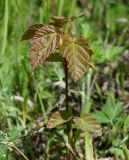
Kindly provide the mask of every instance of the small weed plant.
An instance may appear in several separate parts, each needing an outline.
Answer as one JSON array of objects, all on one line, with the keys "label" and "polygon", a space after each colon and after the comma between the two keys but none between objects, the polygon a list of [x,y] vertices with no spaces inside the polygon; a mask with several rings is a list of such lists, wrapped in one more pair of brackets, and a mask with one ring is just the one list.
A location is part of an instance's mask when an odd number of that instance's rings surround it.
[{"label": "small weed plant", "polygon": [[[73,21],[83,16],[83,12],[82,14],[68,18],[64,17],[59,17],[55,16],[51,17],[51,22],[48,24],[35,24],[29,27],[23,36],[21,40],[27,40],[31,39],[31,44],[29,57],[32,68],[35,69],[37,66],[45,61],[62,62],[64,67],[65,75],[65,82],[66,86],[65,91],[66,97],[65,101],[66,101],[66,110],[59,110],[52,114],[49,118],[45,126],[50,129],[58,128],[58,134],[63,138],[65,145],[68,149],[67,154],[67,159],[80,159],[79,156],[77,144],[77,141],[81,133],[83,134],[87,132],[87,138],[90,134],[101,136],[101,127],[99,121],[90,113],[86,112],[80,113],[80,116],[75,116],[71,107],[68,102],[68,72],[70,72],[75,82],[81,78],[90,65],[90,58],[93,53],[84,37],[79,35],[73,36],[72,31]],[[94,156],[92,152],[92,159],[94,159]],[[84,153],[88,155],[90,153]]]}]

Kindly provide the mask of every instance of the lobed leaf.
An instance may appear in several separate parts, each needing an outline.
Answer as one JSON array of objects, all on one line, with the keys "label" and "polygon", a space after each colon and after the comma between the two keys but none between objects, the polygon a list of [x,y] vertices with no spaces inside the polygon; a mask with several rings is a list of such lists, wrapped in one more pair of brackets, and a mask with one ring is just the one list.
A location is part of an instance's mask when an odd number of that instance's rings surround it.
[{"label": "lobed leaf", "polygon": [[61,16],[52,16],[51,18],[53,22],[52,24],[55,26],[61,27],[68,22],[68,18]]},{"label": "lobed leaf", "polygon": [[45,25],[43,26],[37,31],[32,39],[32,42],[30,52],[30,57],[29,55],[31,65],[33,69],[37,67],[37,65],[41,64],[50,54],[54,53],[55,50],[58,44],[60,37],[60,32],[57,32],[54,26],[50,25]]},{"label": "lobed leaf", "polygon": [[42,27],[45,25],[41,24],[35,24],[31,26],[30,26],[23,35],[21,40],[24,41],[22,40],[27,40],[33,38],[34,34],[35,36],[36,31],[37,31]]},{"label": "lobed leaf", "polygon": [[93,114],[87,113],[83,113],[80,117],[76,117],[74,120],[74,122],[77,128],[81,129],[83,132],[86,132],[87,130],[94,134],[98,135],[99,137],[102,133],[100,122],[96,119],[97,118],[92,115]]},{"label": "lobed leaf", "polygon": [[92,53],[93,53],[89,47],[89,46],[85,39],[81,36],[77,36],[76,38],[72,38],[70,35],[66,34],[65,34],[62,39],[63,39],[63,43],[61,47],[62,52],[64,59],[65,57],[68,63],[68,67],[72,75],[75,80],[75,81],[82,77],[82,76],[88,67],[89,65],[89,60]]},{"label": "lobed leaf", "polygon": [[65,123],[69,121],[71,118],[71,116],[70,118],[66,111],[56,111],[50,118],[48,122],[47,127],[51,129],[51,128],[55,128],[55,127]]}]

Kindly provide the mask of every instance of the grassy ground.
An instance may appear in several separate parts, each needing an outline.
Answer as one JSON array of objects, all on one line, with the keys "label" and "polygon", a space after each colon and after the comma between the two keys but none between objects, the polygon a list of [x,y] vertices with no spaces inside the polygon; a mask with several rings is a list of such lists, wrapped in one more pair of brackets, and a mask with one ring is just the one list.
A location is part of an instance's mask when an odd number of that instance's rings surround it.
[{"label": "grassy ground", "polygon": [[[103,136],[94,138],[94,149],[96,154],[96,158],[109,157],[117,159],[128,160],[129,156],[128,150],[129,146],[129,71],[129,6],[129,1],[123,0],[110,1],[108,0],[77,0],[52,0],[1,0],[0,3],[0,84],[0,160],[9,159],[17,159],[19,160],[27,157],[31,160],[64,159],[66,152],[64,145],[59,139],[54,129],[53,131],[40,127],[43,125],[44,121],[54,108],[63,107],[64,91],[62,88],[64,85],[63,79],[64,75],[62,64],[46,62],[44,65],[40,65],[33,73],[28,62],[29,43],[20,41],[21,37],[28,26],[35,23],[48,23],[51,15],[63,15],[67,16],[76,15],[84,11],[85,16],[75,22],[75,26],[73,29],[73,34],[78,32],[86,37],[95,53],[92,57],[92,62],[96,67],[96,71],[91,69],[84,75],[82,79],[75,84],[71,77],[69,81],[70,85],[69,95],[70,103],[74,108],[75,112],[79,113],[81,105],[83,111],[89,110],[102,122]],[[79,150],[83,160],[87,156],[83,153],[83,149],[86,150],[86,146]]]}]

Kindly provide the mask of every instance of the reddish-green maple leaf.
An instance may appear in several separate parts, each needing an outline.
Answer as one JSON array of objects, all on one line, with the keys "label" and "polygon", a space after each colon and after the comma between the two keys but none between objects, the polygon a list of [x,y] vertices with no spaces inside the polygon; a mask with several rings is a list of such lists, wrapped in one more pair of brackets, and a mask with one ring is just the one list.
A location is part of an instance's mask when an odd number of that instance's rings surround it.
[{"label": "reddish-green maple leaf", "polygon": [[65,57],[68,63],[68,67],[72,75],[75,80],[75,81],[82,77],[82,76],[86,70],[89,65],[89,60],[90,56],[92,53],[92,52],[89,47],[88,43],[86,41],[82,36],[78,36],[74,38],[73,39],[70,35],[66,34],[63,37],[63,42],[61,48],[63,53],[62,53],[64,58]]},{"label": "reddish-green maple leaf", "polygon": [[30,55],[29,56],[31,65],[33,69],[37,67],[37,65],[42,63],[50,54],[54,52],[56,48],[60,38],[60,34],[59,31],[57,32],[55,27],[51,25],[45,25],[39,29],[36,32],[33,38],[32,39],[31,47],[30,51]]},{"label": "reddish-green maple leaf", "polygon": [[26,30],[26,31],[22,37],[22,39],[20,40],[24,41],[22,40],[27,40],[33,38],[34,34],[35,36],[36,31],[37,31],[42,27],[45,25],[41,24],[35,24],[31,26]]}]

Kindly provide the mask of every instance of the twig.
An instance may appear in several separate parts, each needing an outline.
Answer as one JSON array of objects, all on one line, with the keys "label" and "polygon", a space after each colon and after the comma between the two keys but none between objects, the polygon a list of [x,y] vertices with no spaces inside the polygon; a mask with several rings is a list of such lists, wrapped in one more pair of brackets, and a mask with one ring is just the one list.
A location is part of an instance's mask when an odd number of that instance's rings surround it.
[{"label": "twig", "polygon": [[[67,61],[65,60],[64,64],[65,74],[65,78],[66,88],[65,92],[66,98],[66,110],[70,117],[71,115],[72,117],[72,110],[70,106],[68,104],[68,70]],[[72,124],[71,120],[70,120],[67,125],[67,132],[68,138],[68,142],[72,148],[73,145],[72,140]],[[70,151],[69,159],[72,160],[73,160],[73,153]]]}]

